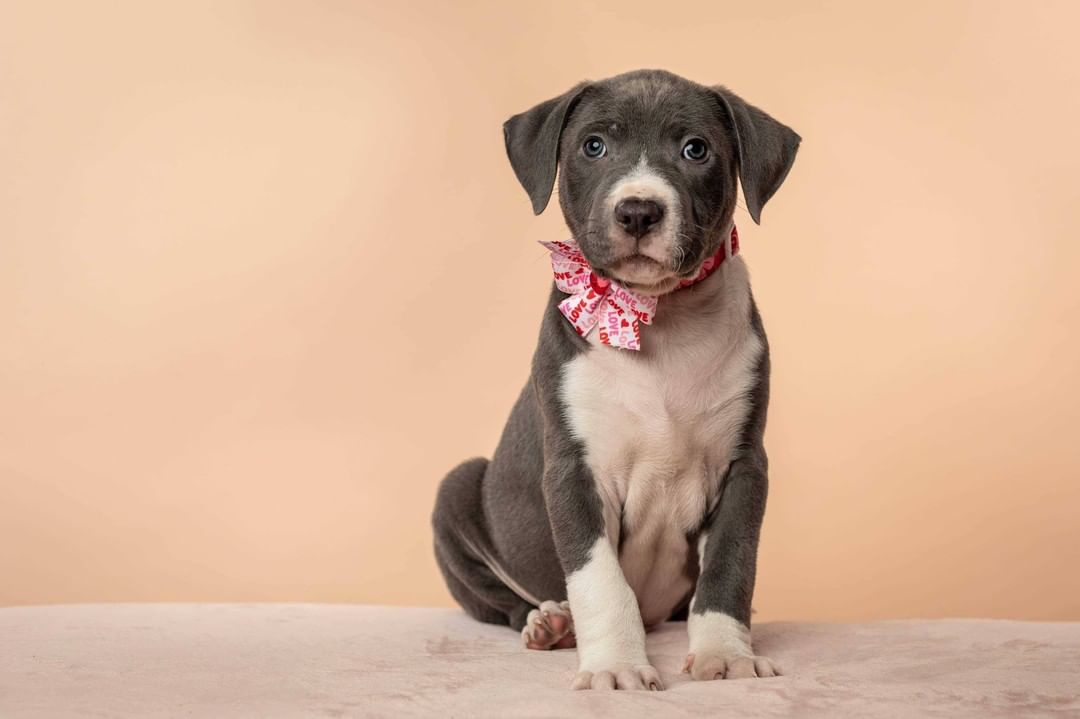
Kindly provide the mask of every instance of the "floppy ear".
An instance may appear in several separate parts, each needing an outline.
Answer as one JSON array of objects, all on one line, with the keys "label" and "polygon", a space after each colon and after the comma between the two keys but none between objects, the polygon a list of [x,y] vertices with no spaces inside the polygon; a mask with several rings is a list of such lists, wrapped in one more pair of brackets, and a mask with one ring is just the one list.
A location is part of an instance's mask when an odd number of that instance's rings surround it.
[{"label": "floppy ear", "polygon": [[568,115],[587,83],[581,83],[563,95],[544,102],[525,112],[512,117],[503,124],[506,149],[512,167],[518,179],[529,195],[535,214],[540,214],[546,207],[551,195],[556,175],[560,137]]},{"label": "floppy ear", "polygon": [[731,120],[736,135],[739,157],[739,173],[747,208],[753,220],[759,224],[762,207],[780,187],[792,166],[801,139],[799,135],[758,108],[747,103],[725,87],[714,88]]}]

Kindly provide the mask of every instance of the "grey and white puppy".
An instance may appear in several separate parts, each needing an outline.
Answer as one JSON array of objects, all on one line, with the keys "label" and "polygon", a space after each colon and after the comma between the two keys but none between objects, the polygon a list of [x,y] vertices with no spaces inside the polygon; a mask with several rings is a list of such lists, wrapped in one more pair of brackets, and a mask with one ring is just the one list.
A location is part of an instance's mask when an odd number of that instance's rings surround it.
[{"label": "grey and white puppy", "polygon": [[794,131],[722,87],[705,87],[663,71],[636,71],[599,82],[586,82],[507,121],[503,129],[510,162],[538,215],[547,206],[559,168],[559,201],[569,228],[595,272],[640,293],[662,295],[653,325],[643,326],[640,352],[600,345],[596,333],[581,338],[556,306],[566,295],[553,288],[543,320],[530,378],[516,403],[492,460],[472,459],[455,468],[441,483],[433,518],[436,557],[452,595],[475,619],[521,629],[527,647],[539,648],[577,646],[580,660],[574,688],[663,689],[661,679],[645,653],[645,627],[687,615],[689,639],[687,665],[694,679],[774,676],[777,667],[752,651],[749,633],[758,541],[767,495],[767,461],[763,441],[769,386],[769,351],[742,257],[729,258],[701,283],[672,292],[683,279],[693,277],[730,235],[739,181],[753,221],[787,176],[801,139]]}]

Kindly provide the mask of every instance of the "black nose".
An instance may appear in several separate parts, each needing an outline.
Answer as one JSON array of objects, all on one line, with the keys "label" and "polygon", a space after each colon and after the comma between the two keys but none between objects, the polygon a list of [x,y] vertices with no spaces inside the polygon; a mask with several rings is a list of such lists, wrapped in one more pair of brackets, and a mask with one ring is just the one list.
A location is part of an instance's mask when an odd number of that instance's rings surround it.
[{"label": "black nose", "polygon": [[614,212],[616,222],[628,233],[634,237],[639,239],[647,233],[652,227],[660,222],[663,217],[663,209],[660,204],[652,200],[633,197],[620,200],[615,207]]}]

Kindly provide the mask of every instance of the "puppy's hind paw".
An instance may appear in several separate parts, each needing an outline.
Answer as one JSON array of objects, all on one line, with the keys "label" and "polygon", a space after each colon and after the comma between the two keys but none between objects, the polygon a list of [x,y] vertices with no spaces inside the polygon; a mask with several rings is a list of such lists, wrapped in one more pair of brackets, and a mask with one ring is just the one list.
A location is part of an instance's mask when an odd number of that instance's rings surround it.
[{"label": "puppy's hind paw", "polygon": [[539,608],[531,610],[527,618],[526,624],[522,631],[523,642],[526,648],[543,650],[569,648],[576,646],[576,641],[573,632],[573,621],[568,602],[549,601],[542,602]]}]

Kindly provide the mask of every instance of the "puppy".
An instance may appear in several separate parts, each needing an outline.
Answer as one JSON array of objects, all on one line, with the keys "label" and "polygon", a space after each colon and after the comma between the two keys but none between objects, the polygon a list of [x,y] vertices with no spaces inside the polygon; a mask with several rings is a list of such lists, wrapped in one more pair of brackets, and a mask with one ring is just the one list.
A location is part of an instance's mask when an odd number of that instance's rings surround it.
[{"label": "puppy", "polygon": [[545,313],[529,379],[512,411],[493,458],[467,460],[442,480],[433,517],[436,558],[452,596],[476,619],[520,629],[527,648],[578,647],[579,670],[571,686],[581,689],[663,689],[661,678],[645,653],[645,627],[686,616],[690,643],[684,668],[696,679],[774,676],[778,668],[751,649],[750,626],[757,548],[767,495],[767,460],[763,442],[769,387],[769,353],[733,225],[738,181],[754,222],[791,169],[801,137],[723,87],[705,87],[663,71],[638,71],[581,85],[508,120],[503,127],[509,160],[537,215],[546,208],[558,174],[559,202],[573,241],[550,244],[556,278]]}]

